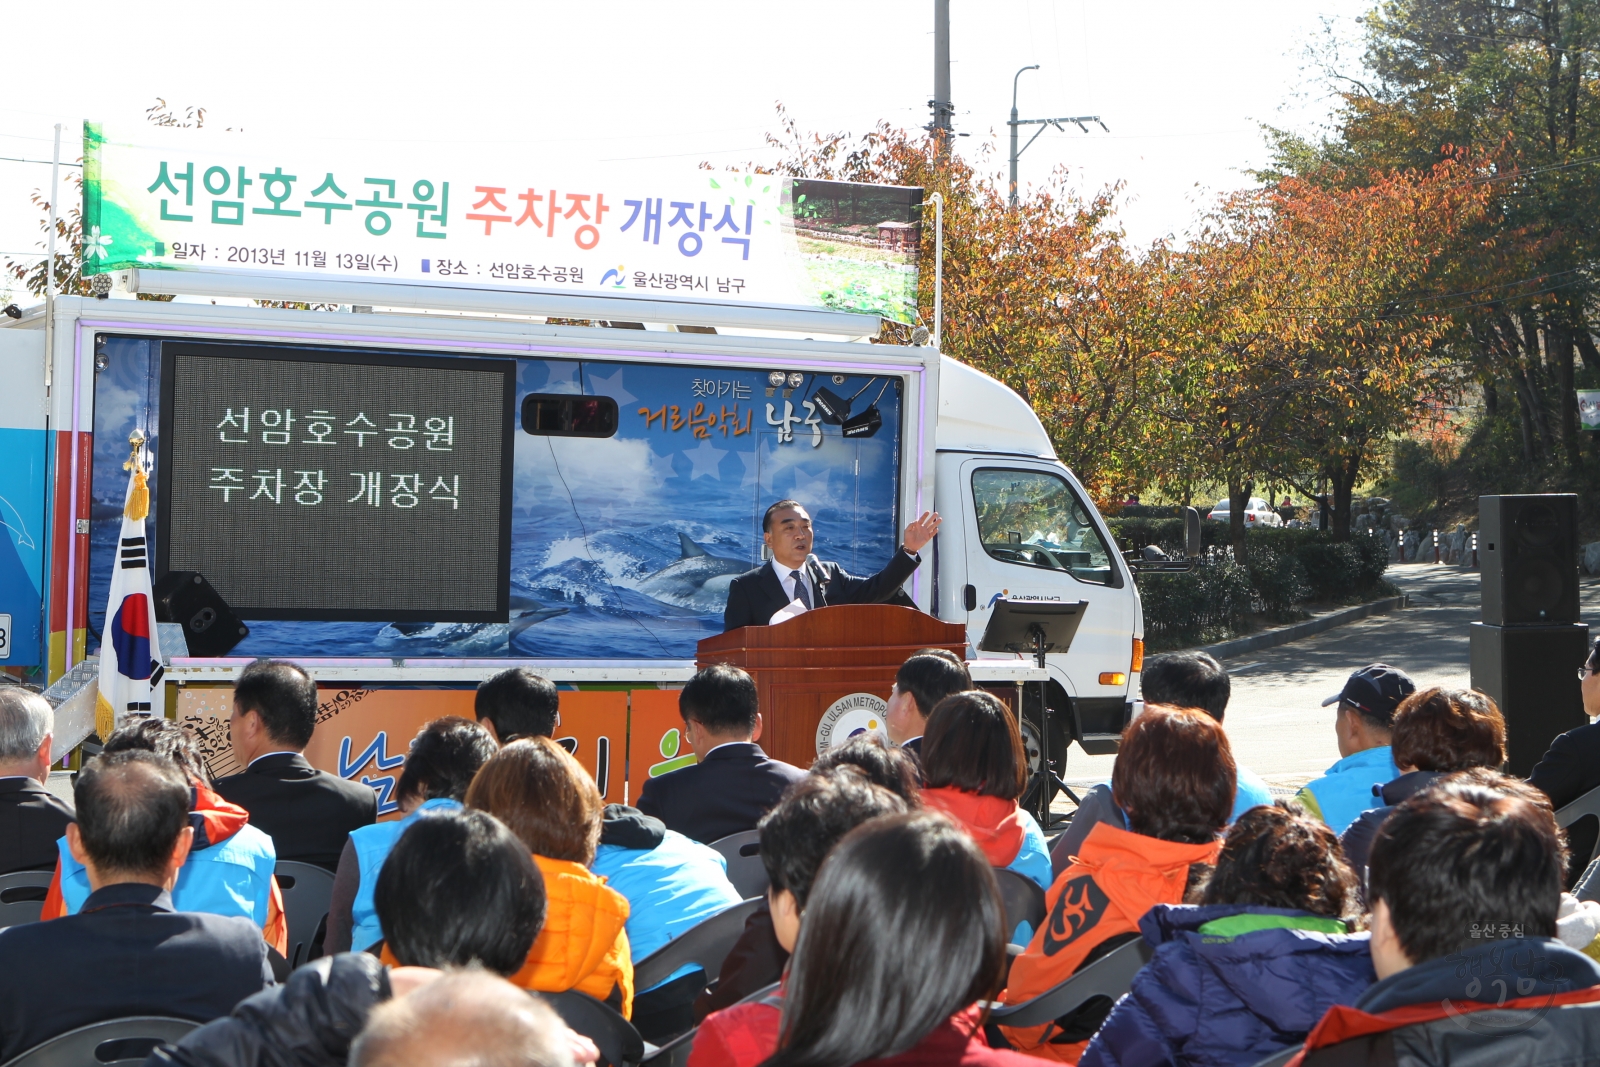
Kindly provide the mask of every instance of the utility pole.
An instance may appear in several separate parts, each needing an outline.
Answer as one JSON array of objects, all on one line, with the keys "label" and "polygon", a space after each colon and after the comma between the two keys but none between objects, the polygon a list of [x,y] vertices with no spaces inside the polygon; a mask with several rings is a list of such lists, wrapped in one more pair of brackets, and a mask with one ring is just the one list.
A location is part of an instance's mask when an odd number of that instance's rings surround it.
[{"label": "utility pole", "polygon": [[949,0],[934,0],[935,27],[934,32],[934,98],[928,102],[933,114],[927,130],[938,140],[941,159],[948,160],[953,136],[953,104],[951,100],[949,47]]},{"label": "utility pole", "polygon": [[[1040,67],[1036,64],[1020,68],[1014,76],[1013,103],[1008,124],[1010,132],[1009,185],[1009,207],[1014,208],[1018,205],[1018,159],[1049,126],[1065,133],[1064,124],[1074,124],[1083,132],[1088,132],[1086,123],[1092,122],[1100,125],[1103,130],[1110,131],[1099,115],[1089,115],[1068,117],[1024,120],[1020,119],[1017,104],[1017,90],[1020,74],[1028,70],[1036,70]],[[1018,144],[1019,128],[1024,125],[1039,125],[1039,129],[1028,142],[1019,149]]]}]

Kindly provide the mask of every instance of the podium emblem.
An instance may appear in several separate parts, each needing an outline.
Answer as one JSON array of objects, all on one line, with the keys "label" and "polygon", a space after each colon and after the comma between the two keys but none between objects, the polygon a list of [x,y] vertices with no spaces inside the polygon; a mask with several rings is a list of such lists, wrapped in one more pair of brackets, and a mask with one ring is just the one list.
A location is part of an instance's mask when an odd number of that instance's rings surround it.
[{"label": "podium emblem", "polygon": [[887,738],[885,726],[886,700],[871,693],[857,692],[839,698],[825,710],[818,724],[816,734],[816,753],[820,755],[833,747],[843,744],[851,738],[864,733],[874,733]]}]

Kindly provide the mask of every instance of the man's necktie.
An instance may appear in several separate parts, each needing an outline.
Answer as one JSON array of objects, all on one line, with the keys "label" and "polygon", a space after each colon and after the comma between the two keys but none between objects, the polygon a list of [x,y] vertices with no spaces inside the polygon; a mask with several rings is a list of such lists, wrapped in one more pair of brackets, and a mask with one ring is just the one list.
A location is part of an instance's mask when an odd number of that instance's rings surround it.
[{"label": "man's necktie", "polygon": [[794,583],[794,593],[806,609],[811,609],[812,605],[808,589],[799,571],[795,570],[790,572]]}]

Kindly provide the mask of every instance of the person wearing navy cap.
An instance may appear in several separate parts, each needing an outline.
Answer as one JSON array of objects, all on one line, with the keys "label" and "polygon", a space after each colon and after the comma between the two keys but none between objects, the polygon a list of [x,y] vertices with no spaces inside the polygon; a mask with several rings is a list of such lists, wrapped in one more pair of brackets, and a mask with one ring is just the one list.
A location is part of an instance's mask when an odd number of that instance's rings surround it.
[{"label": "person wearing navy cap", "polygon": [[1391,781],[1400,775],[1392,756],[1390,737],[1394,714],[1400,703],[1415,691],[1415,684],[1405,671],[1379,662],[1352,672],[1341,691],[1321,701],[1323,707],[1336,704],[1335,731],[1341,757],[1325,774],[1304,786],[1295,798],[1308,813],[1324,821],[1335,834],[1342,834],[1363,811],[1373,806],[1373,787]]}]

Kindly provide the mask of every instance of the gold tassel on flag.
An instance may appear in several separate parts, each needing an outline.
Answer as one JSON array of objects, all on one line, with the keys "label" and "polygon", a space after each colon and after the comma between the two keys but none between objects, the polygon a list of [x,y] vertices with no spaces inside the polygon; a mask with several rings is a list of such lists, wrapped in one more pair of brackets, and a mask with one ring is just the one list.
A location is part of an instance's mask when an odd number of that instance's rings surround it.
[{"label": "gold tassel on flag", "polygon": [[128,497],[124,512],[126,518],[133,521],[141,521],[147,517],[149,510],[149,495],[146,476],[140,454],[146,439],[142,431],[135,428],[128,439],[132,449],[130,457],[123,466],[125,470],[133,471],[132,485]]}]

